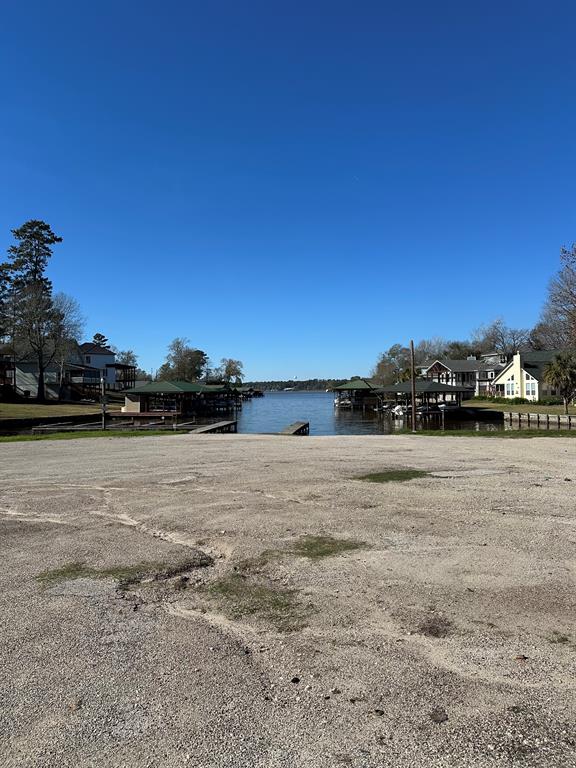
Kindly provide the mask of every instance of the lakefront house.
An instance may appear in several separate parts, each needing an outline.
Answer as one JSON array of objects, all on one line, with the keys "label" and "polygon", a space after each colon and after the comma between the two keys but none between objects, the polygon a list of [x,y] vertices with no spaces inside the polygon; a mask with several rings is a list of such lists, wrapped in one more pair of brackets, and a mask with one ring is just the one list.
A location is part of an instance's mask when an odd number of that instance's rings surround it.
[{"label": "lakefront house", "polygon": [[498,373],[493,382],[493,395],[510,399],[518,397],[533,401],[548,397],[557,397],[558,393],[556,389],[545,381],[544,375],[547,364],[553,361],[559,351],[532,351],[528,352],[517,352],[509,363]]},{"label": "lakefront house", "polygon": [[[70,399],[98,396],[104,383],[104,390],[125,390],[134,387],[136,382],[136,367],[116,362],[115,352],[111,349],[88,342],[79,345],[67,355],[64,361],[50,363],[45,370],[45,386],[46,396],[51,399],[65,398]],[[11,388],[18,397],[36,398],[38,389],[38,363],[32,359],[16,361],[10,358],[11,369],[5,364],[0,366],[0,383]]]},{"label": "lakefront house", "polygon": [[507,361],[507,357],[498,353],[483,354],[478,358],[471,356],[465,359],[437,359],[433,363],[423,367],[421,372],[424,377],[434,381],[452,386],[468,388],[470,397],[492,394],[492,390],[495,379],[504,368]]}]

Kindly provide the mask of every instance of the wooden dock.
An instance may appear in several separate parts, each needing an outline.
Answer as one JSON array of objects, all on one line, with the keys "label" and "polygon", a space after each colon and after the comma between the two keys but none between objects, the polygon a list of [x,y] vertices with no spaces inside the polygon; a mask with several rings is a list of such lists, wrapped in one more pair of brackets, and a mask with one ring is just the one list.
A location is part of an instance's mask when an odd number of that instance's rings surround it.
[{"label": "wooden dock", "polygon": [[302,421],[298,421],[293,423],[288,426],[278,434],[283,435],[309,435],[309,430],[310,426],[309,422]]},{"label": "wooden dock", "polygon": [[196,428],[190,431],[190,434],[205,434],[228,433],[237,433],[237,420],[231,420],[229,421],[223,421],[205,425]]}]

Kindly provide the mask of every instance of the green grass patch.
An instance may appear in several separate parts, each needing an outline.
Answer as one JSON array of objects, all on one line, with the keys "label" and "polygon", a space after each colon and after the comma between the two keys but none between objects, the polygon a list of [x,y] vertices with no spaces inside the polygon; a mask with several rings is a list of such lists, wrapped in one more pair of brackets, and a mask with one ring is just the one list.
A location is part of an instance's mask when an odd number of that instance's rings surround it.
[{"label": "green grass patch", "polygon": [[391,469],[359,476],[356,479],[374,483],[404,482],[423,477],[429,476],[429,472],[421,470],[408,468],[404,469]]},{"label": "green grass patch", "polygon": [[568,437],[572,438],[576,437],[576,429],[570,430],[559,430],[552,428],[548,429],[489,430],[482,431],[472,430],[448,430],[444,431],[438,430],[418,430],[416,433],[400,431],[393,434],[404,434],[439,437],[467,437],[490,438],[513,439],[542,438]]},{"label": "green grass patch", "polygon": [[310,536],[301,536],[285,553],[316,560],[341,554],[363,548],[366,546],[364,542],[346,539],[339,539],[328,536]]},{"label": "green grass patch", "polygon": [[[33,402],[8,403],[0,402],[0,420],[54,417],[81,416],[96,415],[101,413],[101,407],[99,403],[88,404],[62,403],[50,403],[40,404]],[[119,409],[119,405],[111,404],[107,408],[108,412],[112,412]],[[125,399],[122,398],[122,405]]]},{"label": "green grass patch", "polygon": [[213,564],[213,559],[208,555],[198,550],[193,557],[177,560],[171,563],[161,562],[142,562],[131,565],[121,565],[104,568],[94,568],[81,561],[75,561],[55,569],[46,570],[37,576],[37,580],[44,586],[51,586],[66,581],[82,578],[111,578],[125,585],[137,583],[146,577],[155,580],[164,580],[180,574],[193,568],[208,566]]},{"label": "green grass patch", "polygon": [[218,602],[223,613],[234,620],[240,620],[250,616],[271,624],[279,631],[286,632],[298,631],[306,625],[306,620],[313,610],[311,606],[305,606],[299,600],[297,590],[276,587],[237,573],[234,573],[216,580],[201,590],[208,598]]},{"label": "green grass patch", "polygon": [[178,434],[186,434],[188,430],[180,430],[98,430],[82,432],[66,432],[36,435],[18,435],[0,436],[0,443],[25,442],[29,442],[49,440],[70,440],[75,439],[98,438],[137,437],[164,436]]},{"label": "green grass patch", "polygon": [[[558,415],[564,415],[564,405],[549,405],[532,403],[516,404],[507,402],[499,403],[473,399],[462,402],[462,407],[469,408],[492,410],[503,412],[526,413]],[[576,406],[569,406],[569,414],[576,415]]]},{"label": "green grass patch", "polygon": [[329,557],[340,555],[350,551],[366,548],[367,546],[365,542],[349,539],[340,539],[329,536],[313,535],[306,535],[300,537],[288,547],[284,549],[274,549],[266,550],[257,556],[239,561],[236,566],[237,573],[259,572],[268,565],[271,561],[290,556],[304,557],[314,561]]}]

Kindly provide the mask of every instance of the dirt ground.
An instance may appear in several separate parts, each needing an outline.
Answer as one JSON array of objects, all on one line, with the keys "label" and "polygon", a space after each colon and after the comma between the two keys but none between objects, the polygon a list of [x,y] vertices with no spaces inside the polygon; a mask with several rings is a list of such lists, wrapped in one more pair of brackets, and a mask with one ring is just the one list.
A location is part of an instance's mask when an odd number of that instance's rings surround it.
[{"label": "dirt ground", "polygon": [[[0,764],[6,768],[188,766],[414,768],[508,766],[576,767],[575,440],[542,438],[513,441],[481,438],[371,437],[291,437],[232,435],[185,436],[0,444],[0,654]],[[403,482],[374,483],[356,477],[393,468],[425,470],[428,474]]]}]

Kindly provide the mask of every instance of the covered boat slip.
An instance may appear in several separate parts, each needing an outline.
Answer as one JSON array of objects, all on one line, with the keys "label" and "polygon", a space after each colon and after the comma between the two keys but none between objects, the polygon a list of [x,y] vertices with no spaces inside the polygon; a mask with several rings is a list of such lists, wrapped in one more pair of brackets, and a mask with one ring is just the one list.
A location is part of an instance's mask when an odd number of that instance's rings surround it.
[{"label": "covered boat slip", "polygon": [[[473,393],[469,387],[453,386],[426,379],[424,380],[416,380],[415,385],[417,401],[422,405],[428,405],[444,403],[455,403],[460,406],[464,395],[470,397]],[[394,397],[397,402],[411,402],[412,396],[412,385],[410,381],[407,381],[378,388],[378,392],[384,397]]]},{"label": "covered boat slip", "polygon": [[[410,381],[400,382],[392,385],[382,386],[375,383],[368,379],[355,378],[332,389],[337,394],[334,403],[335,407],[346,408],[374,408],[379,410],[392,403],[404,403],[411,402],[412,396],[412,385]],[[428,405],[444,403],[456,403],[459,407],[464,396],[472,394],[470,388],[449,385],[433,381],[429,379],[416,380],[416,399],[420,405]]]},{"label": "covered boat slip", "polygon": [[160,381],[148,383],[142,386],[134,388],[125,393],[125,403],[121,413],[135,417],[148,417],[169,416],[175,419],[183,417],[230,412],[237,408],[241,407],[241,398],[236,388],[224,384],[216,385],[182,381]]},{"label": "covered boat slip", "polygon": [[334,406],[340,408],[354,409],[358,408],[363,409],[370,408],[374,409],[379,407],[383,399],[380,394],[376,384],[367,379],[356,377],[349,381],[332,388],[336,395],[334,402]]}]

